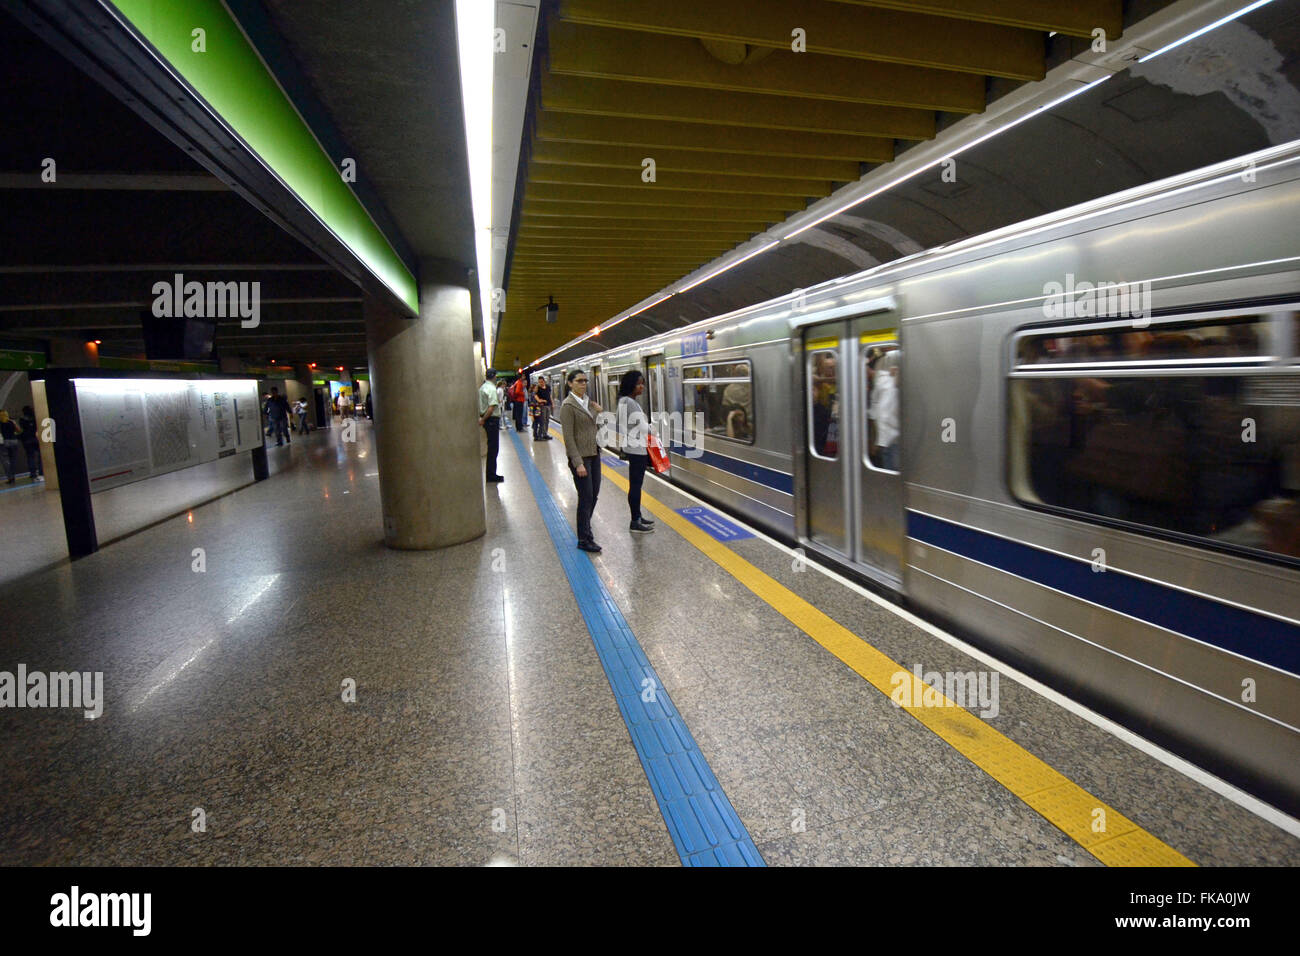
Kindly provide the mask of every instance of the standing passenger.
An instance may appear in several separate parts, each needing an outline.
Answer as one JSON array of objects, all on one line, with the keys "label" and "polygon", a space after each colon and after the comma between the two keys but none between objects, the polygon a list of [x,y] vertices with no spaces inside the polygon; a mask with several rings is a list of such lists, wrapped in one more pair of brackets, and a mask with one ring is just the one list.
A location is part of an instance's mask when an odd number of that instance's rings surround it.
[{"label": "standing passenger", "polygon": [[36,417],[33,408],[29,406],[24,406],[20,415],[18,423],[21,430],[19,438],[27,457],[29,472],[29,479],[33,482],[43,479],[43,473]]},{"label": "standing passenger", "polygon": [[15,472],[19,445],[17,426],[10,420],[7,411],[0,409],[0,441],[2,445],[0,452],[3,457],[4,468],[8,485],[16,482]]},{"label": "standing passenger", "polygon": [[479,425],[484,428],[487,437],[488,449],[486,464],[486,481],[490,483],[503,482],[504,478],[497,473],[497,461],[500,439],[499,403],[498,390],[494,383],[496,374],[495,369],[487,368],[485,380],[478,393]]},{"label": "standing passenger", "polygon": [[594,540],[591,527],[591,518],[598,497],[600,485],[600,460],[595,416],[602,410],[598,404],[587,397],[587,374],[580,370],[573,370],[567,377],[569,393],[560,409],[560,420],[568,463],[578,495],[577,520],[578,549],[598,554],[602,550]]},{"label": "standing passenger", "polygon": [[644,377],[641,371],[633,369],[623,375],[620,382],[618,409],[619,426],[622,437],[621,446],[629,463],[629,481],[628,502],[631,514],[630,531],[634,533],[649,533],[654,531],[653,521],[643,517],[640,507],[644,478],[649,462],[647,443],[649,425],[641,405],[636,400],[644,391]]},{"label": "standing passenger", "polygon": [[503,383],[497,382],[496,386],[497,396],[497,413],[501,423],[501,430],[507,429],[507,417],[502,412],[507,406],[507,400],[506,389]]},{"label": "standing passenger", "polygon": [[899,471],[898,443],[900,435],[899,396],[897,378],[899,371],[898,350],[891,350],[884,355],[879,362],[874,376],[868,415],[875,423],[875,448],[870,449],[872,462],[881,468],[890,471]]},{"label": "standing passenger", "polygon": [[513,414],[516,431],[522,433],[525,427],[527,404],[526,384],[522,374],[515,378],[510,387],[509,393],[513,406]]}]

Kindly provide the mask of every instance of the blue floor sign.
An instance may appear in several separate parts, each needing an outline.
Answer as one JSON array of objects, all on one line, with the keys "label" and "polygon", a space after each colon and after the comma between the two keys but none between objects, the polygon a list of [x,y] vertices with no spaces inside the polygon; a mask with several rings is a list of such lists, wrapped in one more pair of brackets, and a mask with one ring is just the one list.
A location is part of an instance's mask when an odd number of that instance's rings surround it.
[{"label": "blue floor sign", "polygon": [[702,507],[689,507],[675,510],[696,526],[709,534],[717,541],[725,542],[754,537],[751,533],[737,526],[710,509]]},{"label": "blue floor sign", "polygon": [[627,467],[627,462],[620,459],[614,456],[608,455],[602,455],[602,462],[608,466],[618,468],[623,468]]}]

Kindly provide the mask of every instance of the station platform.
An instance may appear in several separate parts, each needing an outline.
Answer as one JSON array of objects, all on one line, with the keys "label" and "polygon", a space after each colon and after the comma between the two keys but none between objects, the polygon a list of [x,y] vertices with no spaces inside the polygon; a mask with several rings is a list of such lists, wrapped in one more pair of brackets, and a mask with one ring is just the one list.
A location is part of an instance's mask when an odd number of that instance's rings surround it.
[{"label": "station platform", "polygon": [[[88,558],[0,584],[6,620],[3,669],[103,671],[103,715],[91,721],[68,709],[0,709],[0,853],[5,864],[866,865],[1300,865],[1298,824],[1111,726],[902,610],[756,533],[721,541],[681,510],[708,506],[649,475],[643,507],[657,522],[655,534],[630,535],[621,467],[607,462],[593,529],[605,551],[593,558],[573,547],[574,497],[561,441],[535,442],[529,433],[503,433],[498,467],[506,481],[487,487],[488,535],[438,552],[393,552],[378,541],[379,490],[369,423],[351,444],[323,431],[279,450],[276,476],[122,540]],[[948,707],[942,699],[896,706],[890,692],[896,673],[997,673],[996,708]]]}]

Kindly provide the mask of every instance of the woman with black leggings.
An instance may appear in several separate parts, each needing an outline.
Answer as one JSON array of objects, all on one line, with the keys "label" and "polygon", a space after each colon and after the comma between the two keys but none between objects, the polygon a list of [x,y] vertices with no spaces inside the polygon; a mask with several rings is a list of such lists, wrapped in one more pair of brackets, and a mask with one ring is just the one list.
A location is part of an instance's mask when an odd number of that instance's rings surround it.
[{"label": "woman with black leggings", "polygon": [[653,521],[643,517],[640,507],[643,481],[649,462],[647,443],[649,424],[642,408],[636,399],[644,390],[644,377],[641,371],[632,369],[621,377],[617,413],[621,447],[629,464],[629,486],[628,499],[631,515],[630,531],[634,533],[650,533],[654,531]]}]

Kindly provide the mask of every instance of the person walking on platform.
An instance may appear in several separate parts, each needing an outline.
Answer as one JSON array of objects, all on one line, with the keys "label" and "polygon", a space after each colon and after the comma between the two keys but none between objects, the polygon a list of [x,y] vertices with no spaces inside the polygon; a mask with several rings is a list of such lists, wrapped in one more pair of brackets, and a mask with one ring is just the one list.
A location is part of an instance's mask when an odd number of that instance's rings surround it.
[{"label": "person walking on platform", "polygon": [[601,468],[597,438],[596,415],[602,410],[597,403],[587,397],[587,373],[575,369],[567,375],[568,395],[560,408],[560,420],[568,463],[578,496],[576,523],[579,549],[593,553],[600,553],[601,549],[594,539],[591,527],[591,517],[597,501],[600,487]]},{"label": "person walking on platform", "polygon": [[496,385],[498,418],[500,419],[502,431],[507,428],[507,418],[502,412],[507,406],[507,396],[506,389],[503,383],[499,382]]},{"label": "person walking on platform", "polygon": [[3,462],[7,484],[14,484],[16,480],[15,476],[18,450],[20,443],[18,439],[18,431],[16,423],[10,420],[7,411],[0,409],[0,457],[3,457]]},{"label": "person walking on platform", "polygon": [[270,425],[277,439],[277,446],[282,446],[287,441],[291,441],[289,434],[289,408],[287,399],[278,393],[278,388],[273,386],[267,404],[267,414]]},{"label": "person walking on platform", "polygon": [[540,377],[536,389],[536,397],[538,408],[538,413],[534,420],[534,438],[541,441],[552,440],[552,436],[549,435],[549,425],[553,407],[550,388],[545,377]]},{"label": "person walking on platform", "polygon": [[35,414],[32,406],[24,406],[20,415],[18,423],[20,430],[19,439],[26,455],[29,472],[29,479],[34,482],[44,479],[39,444],[39,438]]},{"label": "person walking on platform", "polygon": [[494,369],[488,367],[484,382],[478,391],[479,424],[484,430],[487,438],[486,481],[490,483],[503,482],[504,478],[497,473],[497,461],[500,439],[500,402],[498,390],[495,381],[496,373]]},{"label": "person walking on platform", "polygon": [[643,517],[640,507],[644,477],[650,462],[647,441],[649,433],[649,424],[643,409],[636,399],[643,393],[645,387],[643,373],[633,368],[622,376],[619,389],[618,418],[620,445],[629,464],[629,481],[628,502],[631,514],[630,529],[632,533],[652,533],[654,521]]}]

